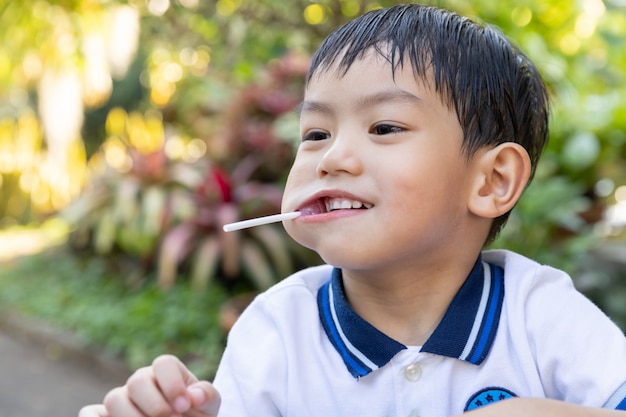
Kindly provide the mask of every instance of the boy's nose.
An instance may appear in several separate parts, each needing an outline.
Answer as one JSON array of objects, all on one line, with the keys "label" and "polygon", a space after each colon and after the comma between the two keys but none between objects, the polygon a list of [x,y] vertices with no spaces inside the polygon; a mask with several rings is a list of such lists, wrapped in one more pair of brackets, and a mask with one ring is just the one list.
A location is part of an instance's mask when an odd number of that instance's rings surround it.
[{"label": "boy's nose", "polygon": [[361,159],[358,154],[357,148],[355,142],[343,138],[337,137],[332,139],[332,143],[323,155],[317,167],[317,173],[320,178],[330,175],[339,175],[341,174],[360,175],[363,169],[363,164]]}]

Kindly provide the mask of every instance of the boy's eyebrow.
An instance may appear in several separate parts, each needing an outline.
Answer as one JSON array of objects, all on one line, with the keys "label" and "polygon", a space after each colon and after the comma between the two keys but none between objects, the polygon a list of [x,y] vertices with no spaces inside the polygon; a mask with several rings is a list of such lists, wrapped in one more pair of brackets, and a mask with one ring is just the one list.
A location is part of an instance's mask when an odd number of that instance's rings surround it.
[{"label": "boy's eyebrow", "polygon": [[296,107],[295,111],[299,116],[305,111],[325,114],[329,114],[333,113],[331,106],[320,102],[310,101],[303,101]]},{"label": "boy's eyebrow", "polygon": [[358,108],[372,106],[394,101],[400,101],[418,104],[423,103],[423,100],[417,96],[405,90],[398,88],[399,89],[387,90],[360,98],[357,103]]},{"label": "boy's eyebrow", "polygon": [[[400,101],[418,104],[423,103],[423,100],[417,96],[403,89],[395,89],[391,90],[386,90],[359,98],[356,102],[355,107],[357,108],[370,107],[388,102]],[[303,101],[294,109],[299,116],[303,111],[326,114],[334,113],[331,105],[325,103],[314,101]]]}]

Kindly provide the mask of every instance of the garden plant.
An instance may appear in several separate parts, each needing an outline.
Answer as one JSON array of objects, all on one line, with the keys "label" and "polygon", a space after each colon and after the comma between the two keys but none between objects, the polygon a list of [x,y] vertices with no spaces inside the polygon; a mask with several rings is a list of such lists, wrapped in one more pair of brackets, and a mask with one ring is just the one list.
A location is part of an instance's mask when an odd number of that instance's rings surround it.
[{"label": "garden plant", "polygon": [[[5,229],[17,226],[36,228],[57,220],[68,230],[64,243],[41,254],[5,263],[0,274],[0,304],[12,310],[69,328],[90,345],[111,351],[136,368],[164,351],[194,359],[200,373],[212,374],[228,328],[248,299],[298,268],[320,262],[318,258],[290,240],[278,224],[227,234],[220,229],[223,223],[279,212],[284,180],[299,141],[297,112],[310,53],[330,29],[369,9],[399,3],[391,0],[107,0],[27,0],[0,3],[0,225]],[[588,294],[626,329],[626,223],[607,224],[607,208],[626,200],[626,142],[626,4],[620,0],[471,1],[465,0],[427,1],[497,25],[518,42],[540,68],[553,95],[550,140],[532,186],[526,192],[494,247],[504,246],[568,271]]]}]

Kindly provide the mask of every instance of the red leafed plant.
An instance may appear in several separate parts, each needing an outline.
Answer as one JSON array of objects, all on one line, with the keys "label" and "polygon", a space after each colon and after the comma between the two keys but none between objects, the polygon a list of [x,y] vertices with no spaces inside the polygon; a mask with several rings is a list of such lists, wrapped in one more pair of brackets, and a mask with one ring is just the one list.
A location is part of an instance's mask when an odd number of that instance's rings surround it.
[{"label": "red leafed plant", "polygon": [[212,167],[207,171],[204,181],[194,189],[195,214],[165,233],[158,254],[158,283],[167,288],[175,282],[180,267],[187,267],[193,287],[204,288],[216,277],[220,277],[225,285],[235,285],[239,278],[247,277],[255,290],[265,289],[294,270],[294,258],[298,253],[295,243],[291,242],[280,225],[269,225],[247,230],[226,233],[222,229],[222,225],[246,218],[278,213],[283,189],[275,184],[248,180],[258,163],[252,155],[242,161],[229,177],[221,168]]},{"label": "red leafed plant", "polygon": [[[211,116],[203,113],[201,102],[194,106],[186,127],[196,137],[203,137],[209,151],[194,163],[167,155],[168,141],[174,140],[183,128],[180,123],[168,123],[184,114],[165,110],[162,118],[154,117],[154,112],[126,114],[123,110],[112,111],[107,122],[108,139],[103,146],[99,163],[107,167],[94,176],[81,195],[64,213],[74,227],[71,238],[75,246],[102,256],[122,255],[128,261],[139,260],[141,277],[153,271],[161,288],[170,288],[180,276],[189,276],[193,286],[200,289],[214,283],[238,292],[263,290],[300,267],[319,262],[317,256],[293,242],[278,223],[225,234],[222,229],[224,224],[248,218],[279,213],[284,179],[294,155],[293,135],[297,135],[297,129],[291,129],[295,116],[292,111],[301,99],[301,88],[307,62],[300,57],[288,56],[270,65],[265,83],[244,87],[225,108]],[[129,164],[114,167],[109,163],[121,154],[125,154]],[[287,138],[278,134],[277,124],[290,123]],[[205,135],[206,126],[215,126],[210,134]]]}]

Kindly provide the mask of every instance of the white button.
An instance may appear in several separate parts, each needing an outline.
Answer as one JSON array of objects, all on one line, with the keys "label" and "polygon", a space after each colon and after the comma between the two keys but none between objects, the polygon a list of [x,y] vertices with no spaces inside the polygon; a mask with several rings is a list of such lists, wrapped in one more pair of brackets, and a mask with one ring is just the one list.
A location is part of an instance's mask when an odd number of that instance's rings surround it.
[{"label": "white button", "polygon": [[419,380],[422,374],[422,370],[419,364],[415,363],[406,367],[404,371],[404,375],[406,379],[412,382],[415,382]]}]

